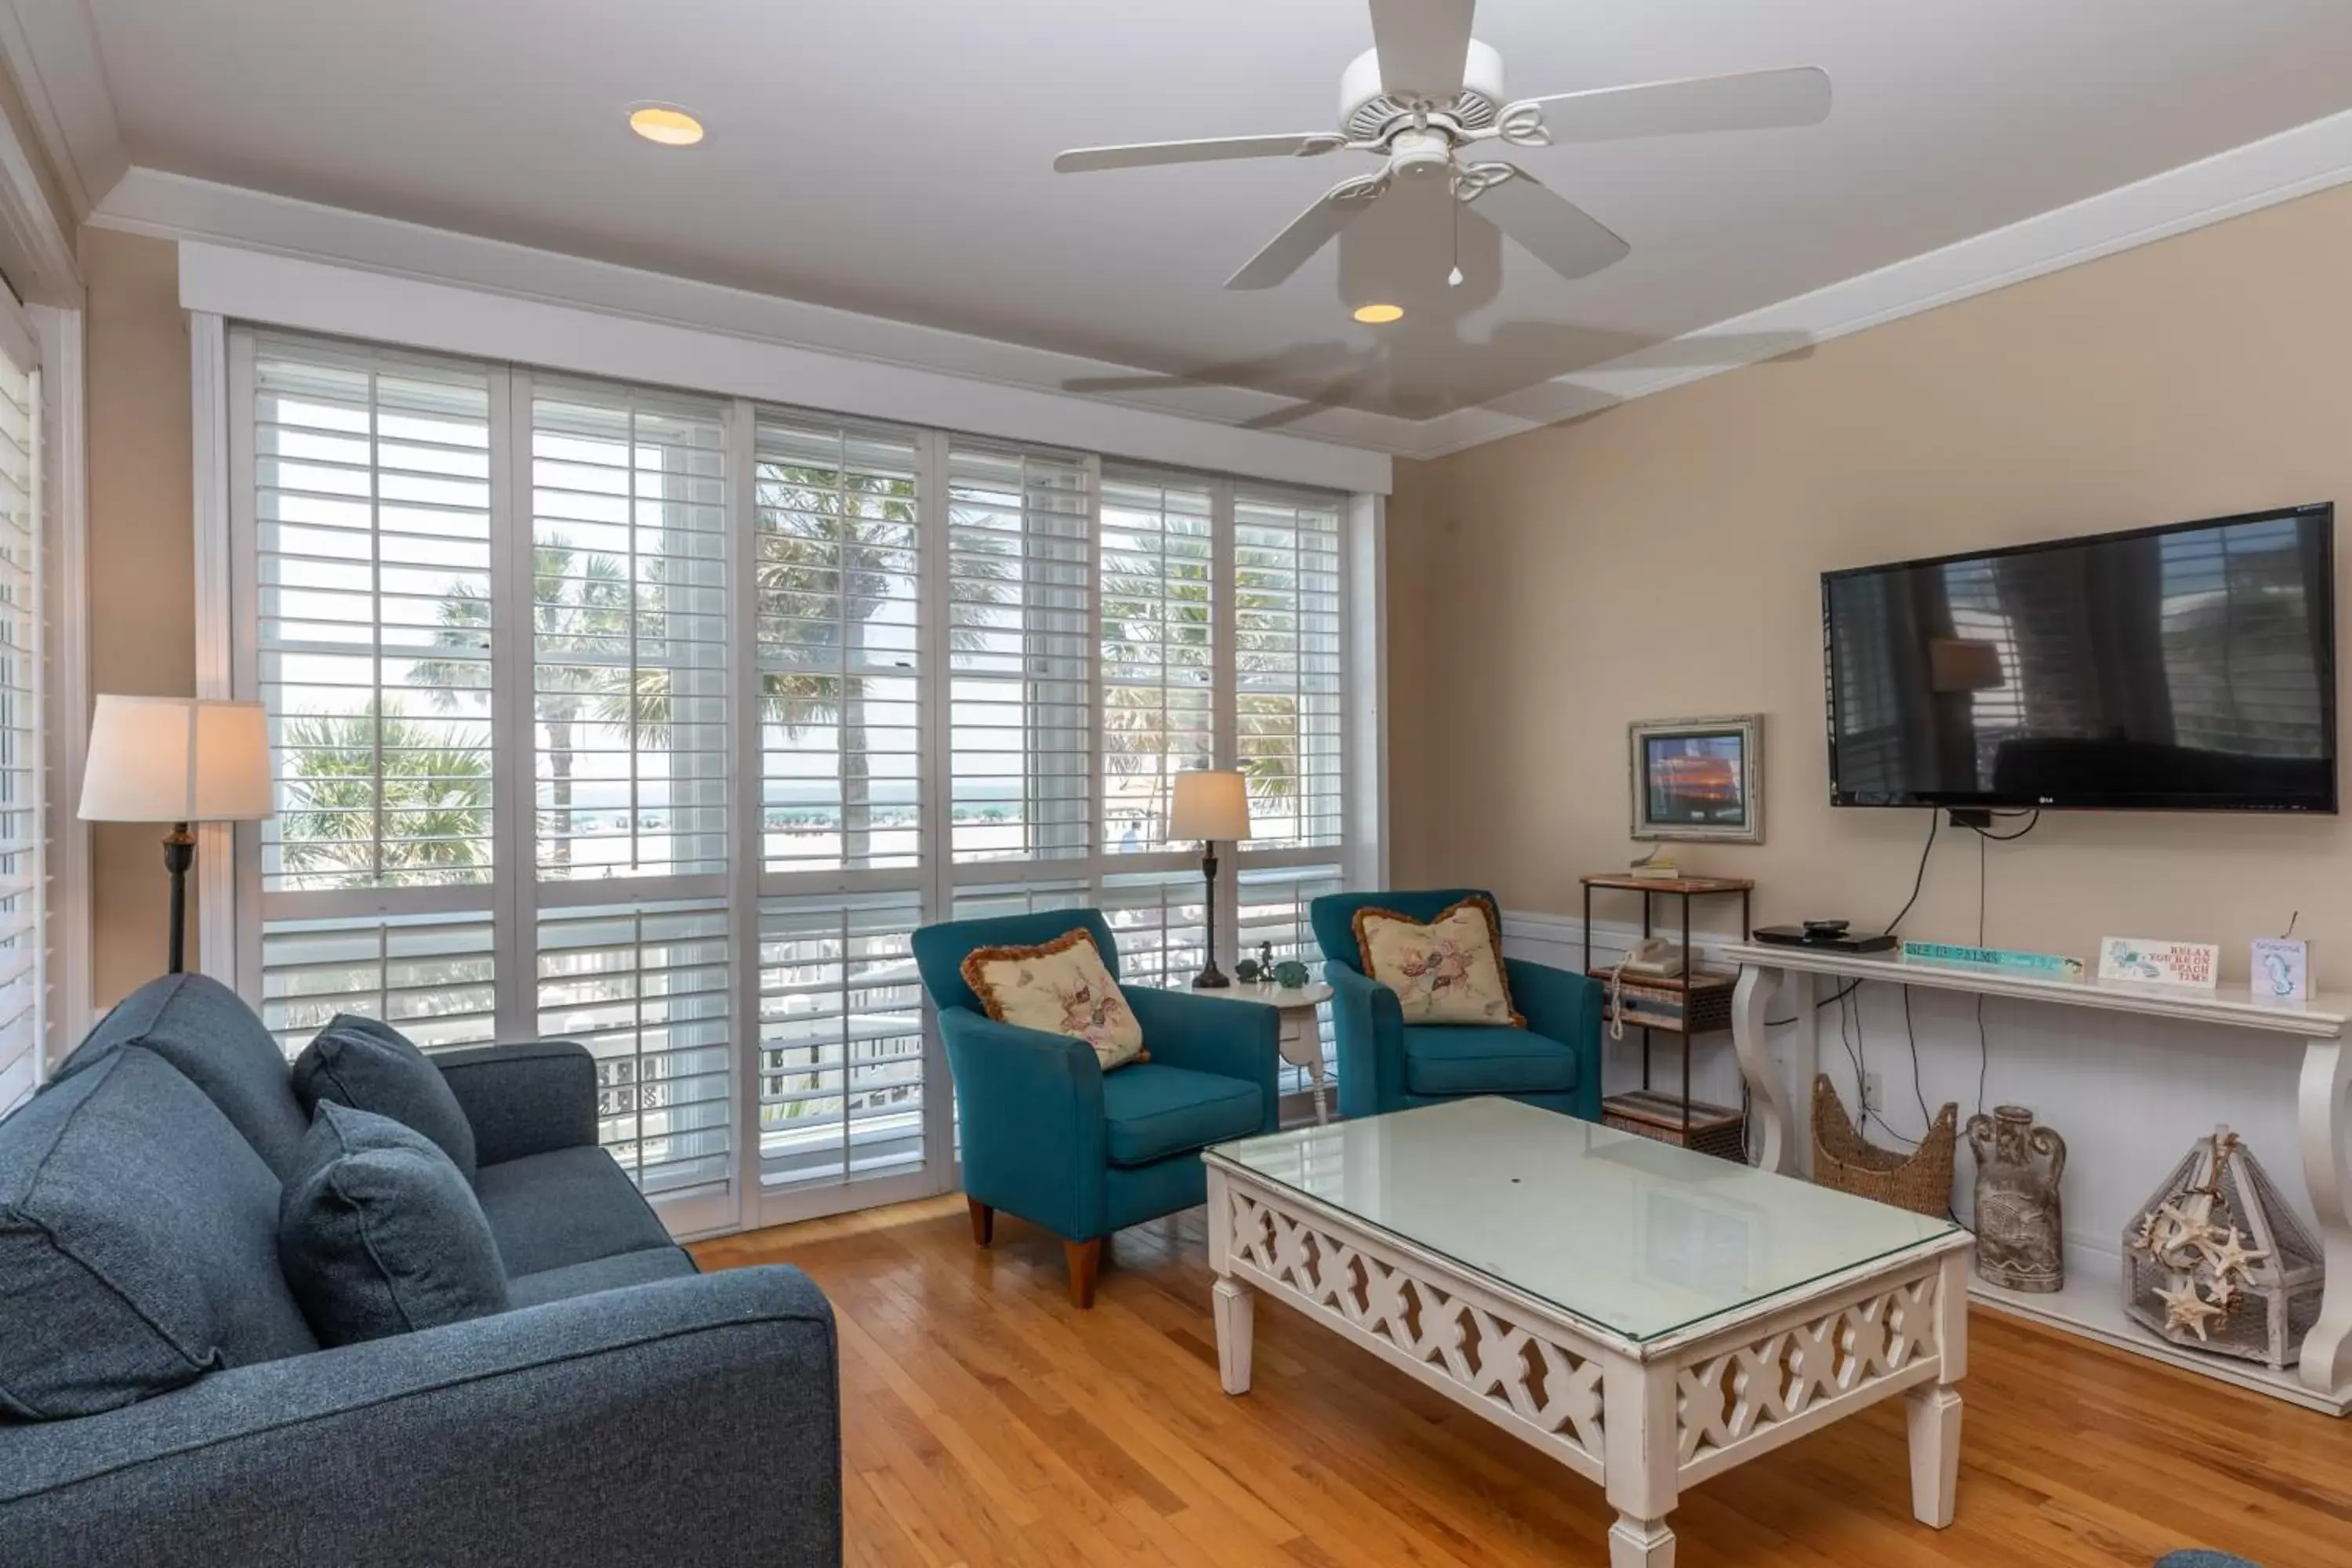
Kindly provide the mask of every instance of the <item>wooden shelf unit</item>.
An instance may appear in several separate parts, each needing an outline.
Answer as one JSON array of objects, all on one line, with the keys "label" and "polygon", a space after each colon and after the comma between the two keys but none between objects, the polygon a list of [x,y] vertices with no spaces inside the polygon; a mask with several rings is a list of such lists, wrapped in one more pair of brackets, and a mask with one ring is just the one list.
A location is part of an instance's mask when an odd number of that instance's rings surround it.
[{"label": "wooden shelf unit", "polygon": [[[1642,1030],[1642,1080],[1641,1090],[1603,1100],[1604,1124],[1735,1160],[1745,1160],[1746,1117],[1743,1110],[1693,1101],[1690,1089],[1692,1038],[1730,1029],[1737,973],[1702,969],[1676,977],[1623,977],[1620,983],[1628,1001],[1638,1002],[1643,991],[1663,999],[1678,998],[1682,1016],[1676,1019],[1633,1005],[1623,1008],[1623,1025]],[[1694,877],[1654,879],[1615,873],[1582,877],[1584,973],[1607,985],[1615,966],[1592,963],[1593,894],[1596,890],[1642,893],[1643,937],[1656,935],[1656,897],[1672,898],[1678,902],[1680,945],[1688,962],[1691,952],[1691,902],[1699,897],[1737,896],[1740,902],[1740,941],[1748,940],[1753,880]],[[1677,1098],[1653,1089],[1650,1037],[1654,1031],[1678,1040],[1680,1047],[1680,1092]],[[1614,1023],[1618,1008],[1604,999],[1603,1024]]]}]

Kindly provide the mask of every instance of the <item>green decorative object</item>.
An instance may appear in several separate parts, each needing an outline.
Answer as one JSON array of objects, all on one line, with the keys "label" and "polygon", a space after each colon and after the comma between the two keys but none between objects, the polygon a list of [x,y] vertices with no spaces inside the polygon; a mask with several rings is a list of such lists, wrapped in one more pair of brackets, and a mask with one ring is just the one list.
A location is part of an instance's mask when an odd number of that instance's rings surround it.
[{"label": "green decorative object", "polygon": [[1283,989],[1297,989],[1308,984],[1309,973],[1305,963],[1295,960],[1287,960],[1275,964],[1273,976],[1276,984]]},{"label": "green decorative object", "polygon": [[2082,960],[2068,956],[2018,950],[2005,950],[1906,940],[1901,948],[1905,962],[2003,969],[2055,979],[2079,980],[2084,977],[2085,966]]}]

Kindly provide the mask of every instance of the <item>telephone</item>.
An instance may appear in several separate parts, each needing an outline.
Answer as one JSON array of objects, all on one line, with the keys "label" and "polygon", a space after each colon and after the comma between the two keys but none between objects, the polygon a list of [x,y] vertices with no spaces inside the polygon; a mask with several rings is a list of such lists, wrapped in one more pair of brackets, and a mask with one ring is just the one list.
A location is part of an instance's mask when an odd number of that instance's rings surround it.
[{"label": "telephone", "polygon": [[1651,937],[1634,943],[1625,953],[1619,965],[1620,970],[1637,978],[1676,978],[1683,974],[1686,967],[1686,955],[1684,949],[1664,938]]},{"label": "telephone", "polygon": [[1626,950],[1610,973],[1607,999],[1611,1038],[1622,1039],[1625,1031],[1622,990],[1623,980],[1629,975],[1636,980],[1675,979],[1684,974],[1687,963],[1686,952],[1679,945],[1658,936],[1642,939]]}]

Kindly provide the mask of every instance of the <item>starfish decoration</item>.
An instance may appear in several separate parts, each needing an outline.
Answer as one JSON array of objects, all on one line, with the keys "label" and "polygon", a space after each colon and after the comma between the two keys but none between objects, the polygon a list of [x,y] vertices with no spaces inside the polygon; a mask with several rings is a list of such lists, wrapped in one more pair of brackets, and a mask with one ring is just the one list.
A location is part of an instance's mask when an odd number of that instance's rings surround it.
[{"label": "starfish decoration", "polygon": [[2134,1250],[2151,1255],[2157,1250],[2156,1237],[2159,1217],[2158,1211],[2150,1210],[2141,1215],[2131,1243]]},{"label": "starfish decoration", "polygon": [[2193,1216],[2184,1212],[2176,1201],[2168,1200],[2155,1210],[2156,1222],[2150,1254],[2175,1269],[2189,1268],[2191,1260],[2182,1255],[2189,1250],[2201,1256],[2209,1243],[2220,1239],[2223,1232],[2200,1215]]},{"label": "starfish decoration", "polygon": [[2225,1281],[2234,1277],[2242,1279],[2251,1275],[2252,1265],[2267,1258],[2267,1250],[2244,1247],[2241,1231],[2234,1225],[2229,1230],[2225,1240],[2218,1244],[2206,1244],[2200,1247],[2217,1281]]},{"label": "starfish decoration", "polygon": [[2239,1286],[2228,1276],[2217,1276],[2208,1289],[2208,1299],[2212,1306],[2222,1310],[2225,1317],[2240,1295]]},{"label": "starfish decoration", "polygon": [[2167,1326],[2168,1330],[2188,1329],[2194,1331],[2201,1342],[2208,1339],[2206,1325],[2208,1320],[2221,1313],[2221,1309],[2202,1298],[2193,1279],[2181,1276],[2171,1287],[2158,1292],[2167,1308]]}]

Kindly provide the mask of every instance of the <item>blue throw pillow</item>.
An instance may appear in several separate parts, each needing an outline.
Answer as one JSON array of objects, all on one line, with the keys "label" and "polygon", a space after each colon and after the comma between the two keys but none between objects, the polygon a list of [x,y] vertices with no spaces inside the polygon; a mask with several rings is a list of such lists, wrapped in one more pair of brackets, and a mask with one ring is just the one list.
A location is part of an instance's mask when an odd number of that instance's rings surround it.
[{"label": "blue throw pillow", "polygon": [[189,1384],[209,1372],[312,1352],[319,1345],[282,1276],[274,1244],[280,1195],[278,1177],[209,1098],[157,1054],[129,1045],[50,1085],[0,1122],[0,1421],[89,1416]]},{"label": "blue throw pillow", "polygon": [[434,1142],[390,1119],[329,1101],[320,1102],[302,1147],[302,1169],[286,1184],[278,1215],[278,1252],[284,1276],[321,1344],[331,1347],[504,1311],[509,1303],[507,1279],[494,1237],[477,1196],[446,1153]]},{"label": "blue throw pillow", "polygon": [[470,1184],[477,1176],[477,1145],[470,1121],[437,1068],[402,1032],[378,1020],[341,1013],[322,1028],[296,1060],[291,1073],[294,1090],[306,1115],[321,1101],[331,1101],[389,1119],[425,1135],[442,1149]]}]

